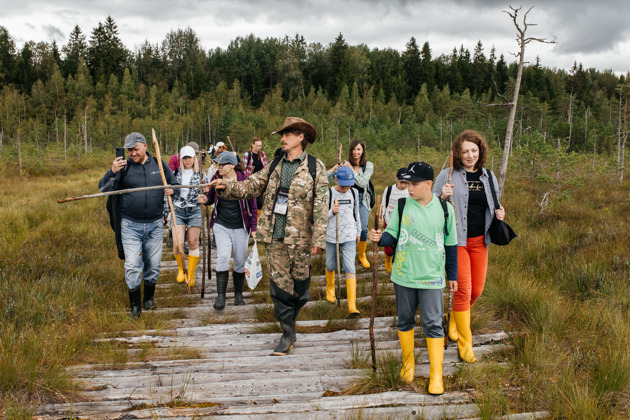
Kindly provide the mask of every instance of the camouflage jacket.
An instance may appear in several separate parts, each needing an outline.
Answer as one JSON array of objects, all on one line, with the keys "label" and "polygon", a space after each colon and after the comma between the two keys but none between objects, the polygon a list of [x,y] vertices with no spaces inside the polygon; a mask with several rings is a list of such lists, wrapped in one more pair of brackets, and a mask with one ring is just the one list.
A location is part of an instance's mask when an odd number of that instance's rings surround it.
[{"label": "camouflage jacket", "polygon": [[[328,218],[328,183],[326,169],[323,163],[317,158],[316,165],[316,196],[313,200],[313,179],[308,169],[308,159],[304,159],[296,170],[290,186],[289,193],[284,243],[289,244],[316,246],[325,250]],[[269,175],[270,164],[241,182],[233,181],[227,183],[224,190],[219,190],[219,196],[229,199],[249,199],[264,194],[264,202],[258,222],[256,233],[256,240],[271,244],[275,217],[273,211],[283,163],[283,158],[278,164],[273,173]]]}]

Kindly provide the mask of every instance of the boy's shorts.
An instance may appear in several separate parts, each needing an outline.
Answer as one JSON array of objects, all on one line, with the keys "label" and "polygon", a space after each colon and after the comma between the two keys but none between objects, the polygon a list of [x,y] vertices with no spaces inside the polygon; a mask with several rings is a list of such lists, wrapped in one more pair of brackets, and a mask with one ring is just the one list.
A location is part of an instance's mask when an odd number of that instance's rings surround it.
[{"label": "boy's shorts", "polygon": [[[356,249],[356,241],[350,241],[339,244],[340,248],[342,263],[342,269],[345,273],[352,274],[356,273],[355,263]],[[337,269],[336,248],[336,243],[326,242],[326,271],[334,271]]]}]

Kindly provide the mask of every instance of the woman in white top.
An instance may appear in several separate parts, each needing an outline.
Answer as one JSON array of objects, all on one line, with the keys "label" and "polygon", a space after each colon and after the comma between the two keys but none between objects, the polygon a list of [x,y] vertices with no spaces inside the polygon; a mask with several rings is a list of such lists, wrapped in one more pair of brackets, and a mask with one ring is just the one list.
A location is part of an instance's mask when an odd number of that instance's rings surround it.
[{"label": "woman in white top", "polygon": [[[197,198],[200,193],[200,188],[180,188],[180,194],[173,201],[178,227],[178,237],[182,243],[187,231],[187,236],[189,249],[188,258],[188,277],[184,273],[182,255],[175,252],[178,245],[174,244],[174,253],[178,264],[179,269],[177,279],[180,283],[186,281],[191,288],[195,285],[195,273],[198,263],[200,255],[199,248],[199,238],[202,225],[201,212],[201,205],[197,202]],[[180,185],[196,185],[208,183],[207,177],[200,171],[198,161],[195,157],[195,152],[193,148],[189,146],[184,146],[180,152],[180,166],[176,171],[175,176]],[[203,192],[207,191],[207,188],[202,188]]]}]

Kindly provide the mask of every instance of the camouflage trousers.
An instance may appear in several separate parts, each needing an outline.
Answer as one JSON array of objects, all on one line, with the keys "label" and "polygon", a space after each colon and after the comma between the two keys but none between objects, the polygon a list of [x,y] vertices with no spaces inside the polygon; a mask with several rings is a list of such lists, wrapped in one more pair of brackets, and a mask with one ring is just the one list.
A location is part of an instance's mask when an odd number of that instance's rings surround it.
[{"label": "camouflage trousers", "polygon": [[290,317],[296,318],[299,311],[306,303],[309,298],[311,251],[311,245],[287,245],[281,240],[274,240],[266,246],[267,263],[270,277],[270,294],[274,304],[274,313],[277,319],[281,320]]}]

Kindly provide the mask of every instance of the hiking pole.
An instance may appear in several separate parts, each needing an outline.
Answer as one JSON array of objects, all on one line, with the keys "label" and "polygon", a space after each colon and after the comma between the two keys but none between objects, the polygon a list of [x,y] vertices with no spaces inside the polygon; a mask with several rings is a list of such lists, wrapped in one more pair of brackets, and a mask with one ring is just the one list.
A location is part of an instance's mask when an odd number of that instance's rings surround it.
[{"label": "hiking pole", "polygon": [[73,201],[117,195],[136,192],[165,189],[169,188],[173,189],[190,188],[195,188],[208,187],[215,184],[209,183],[204,184],[192,185],[160,185],[145,187],[133,188],[117,190],[105,192],[86,195],[65,198],[61,199],[57,199],[57,203],[63,203]]},{"label": "hiking pole", "polygon": [[[183,252],[183,247],[179,240],[179,234],[177,222],[175,213],[171,197],[167,195],[167,200],[171,211],[173,224],[173,232],[174,240],[176,244],[175,250],[181,257],[182,265],[185,276],[187,277],[187,271],[185,259],[185,256]],[[152,127],[152,134],[153,142],[156,154],[156,159],[158,163],[159,168],[162,180],[164,185],[167,186],[168,184],[166,180],[162,163],[160,151],[158,141],[154,130]],[[188,292],[190,295],[190,287],[186,281]]]},{"label": "hiking pole", "polygon": [[[205,225],[206,227],[206,221],[204,217],[202,217],[201,237],[203,253],[202,274],[202,279],[201,298],[203,299],[204,294],[205,290],[206,270],[206,257],[207,253],[206,234]],[[207,208],[204,208],[204,213],[207,213]]]},{"label": "hiking pole", "polygon": [[[208,281],[211,281],[212,272],[211,265],[212,243],[211,245],[212,239],[212,229],[210,228],[209,211],[206,205],[205,212],[206,223],[207,239],[208,242],[207,247],[207,265],[208,263],[207,273]],[[201,298],[203,298],[205,294],[205,283],[202,282],[202,287]]]},{"label": "hiking pole", "polygon": [[[371,300],[371,308],[369,328],[372,363],[372,368],[373,372],[376,372],[376,352],[374,336],[374,322],[376,310],[376,300],[378,284],[378,243],[373,242],[373,280]],[[376,208],[374,222],[374,229],[379,230],[380,214],[380,207],[381,197],[380,195],[376,197]]]},{"label": "hiking pole", "polygon": [[233,153],[236,154],[234,147],[231,141],[229,136],[226,136],[231,148]]},{"label": "hiking pole", "polygon": [[[337,306],[340,307],[340,289],[341,275],[340,258],[339,251],[340,253],[339,236],[339,210],[336,215],[336,252],[337,274]],[[338,205],[338,201],[336,197],[333,204]]]},{"label": "hiking pole", "polygon": [[[446,320],[445,325],[443,328],[445,332],[444,348],[447,349],[449,339],[448,334],[453,301],[453,293],[450,289],[450,285],[449,284],[448,299],[448,303],[446,315]],[[448,160],[449,160],[450,166],[447,177],[447,184],[451,184],[452,177],[453,171],[453,154],[451,150]],[[455,206],[451,195],[446,199],[453,207],[456,224],[457,220]]]}]

